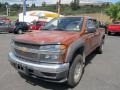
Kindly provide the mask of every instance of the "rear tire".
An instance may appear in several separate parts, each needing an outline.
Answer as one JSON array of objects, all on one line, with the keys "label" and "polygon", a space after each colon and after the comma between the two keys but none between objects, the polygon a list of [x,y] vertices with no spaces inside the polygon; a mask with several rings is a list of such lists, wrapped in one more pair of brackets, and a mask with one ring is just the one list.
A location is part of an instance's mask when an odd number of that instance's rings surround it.
[{"label": "rear tire", "polygon": [[83,63],[83,59],[81,55],[79,54],[77,55],[75,56],[77,57],[75,57],[73,62],[69,70],[69,73],[67,82],[69,86],[74,87],[78,84],[82,76],[83,72],[83,65],[84,67]]}]

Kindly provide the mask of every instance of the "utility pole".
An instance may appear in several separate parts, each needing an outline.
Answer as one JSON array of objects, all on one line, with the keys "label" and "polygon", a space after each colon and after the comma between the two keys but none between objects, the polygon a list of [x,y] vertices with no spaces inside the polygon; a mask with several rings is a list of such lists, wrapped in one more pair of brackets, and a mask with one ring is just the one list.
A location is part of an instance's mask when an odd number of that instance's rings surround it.
[{"label": "utility pole", "polygon": [[23,23],[24,21],[24,17],[26,14],[26,1],[28,0],[23,0]]},{"label": "utility pole", "polygon": [[10,14],[10,7],[7,3],[6,6],[6,13],[8,17]]},{"label": "utility pole", "polygon": [[23,23],[24,21],[24,0],[22,0],[23,2]]},{"label": "utility pole", "polygon": [[103,11],[101,7],[100,18],[100,20],[103,20]]},{"label": "utility pole", "polygon": [[59,15],[60,13],[60,8],[61,0],[58,0],[57,3],[57,11]]},{"label": "utility pole", "polygon": [[8,6],[6,6],[7,12],[7,16],[9,16]]}]

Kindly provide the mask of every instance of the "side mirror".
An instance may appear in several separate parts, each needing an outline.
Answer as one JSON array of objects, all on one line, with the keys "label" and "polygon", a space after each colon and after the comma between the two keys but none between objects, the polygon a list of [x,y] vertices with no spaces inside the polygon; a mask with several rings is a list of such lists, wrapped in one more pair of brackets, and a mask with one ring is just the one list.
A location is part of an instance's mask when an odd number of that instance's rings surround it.
[{"label": "side mirror", "polygon": [[87,30],[88,33],[92,33],[96,32],[96,28],[94,27],[88,27]]}]

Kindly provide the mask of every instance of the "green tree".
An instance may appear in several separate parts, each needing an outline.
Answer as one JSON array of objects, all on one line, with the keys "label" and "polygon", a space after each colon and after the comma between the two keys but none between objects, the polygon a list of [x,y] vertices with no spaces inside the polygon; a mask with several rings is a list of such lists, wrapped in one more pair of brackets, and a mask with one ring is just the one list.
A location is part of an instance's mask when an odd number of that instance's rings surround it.
[{"label": "green tree", "polygon": [[79,4],[80,0],[73,0],[70,4],[70,5],[73,10],[77,10],[79,8]]},{"label": "green tree", "polygon": [[42,3],[43,8],[44,7],[46,6],[46,2],[44,0]]},{"label": "green tree", "polygon": [[111,19],[116,20],[120,20],[120,2],[118,2],[114,4],[111,4],[109,8],[106,9],[106,12],[108,16],[110,16]]},{"label": "green tree", "polygon": [[34,2],[31,6],[31,8],[35,8],[36,6]]}]

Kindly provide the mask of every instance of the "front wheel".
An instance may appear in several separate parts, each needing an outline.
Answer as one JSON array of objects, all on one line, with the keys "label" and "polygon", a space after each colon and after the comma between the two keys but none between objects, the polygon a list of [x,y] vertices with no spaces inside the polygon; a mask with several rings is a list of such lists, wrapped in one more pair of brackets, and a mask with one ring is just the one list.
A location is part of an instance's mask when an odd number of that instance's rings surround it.
[{"label": "front wheel", "polygon": [[70,68],[68,77],[68,81],[67,81],[69,86],[73,87],[76,86],[79,82],[82,76],[83,72],[83,68],[84,64],[83,66],[83,60],[82,56],[78,54],[74,59],[74,60]]},{"label": "front wheel", "polygon": [[108,33],[106,34],[111,35],[111,32],[109,31],[106,32]]},{"label": "front wheel", "polygon": [[22,28],[21,30],[20,28],[17,32],[18,34],[22,34],[23,32]]}]

